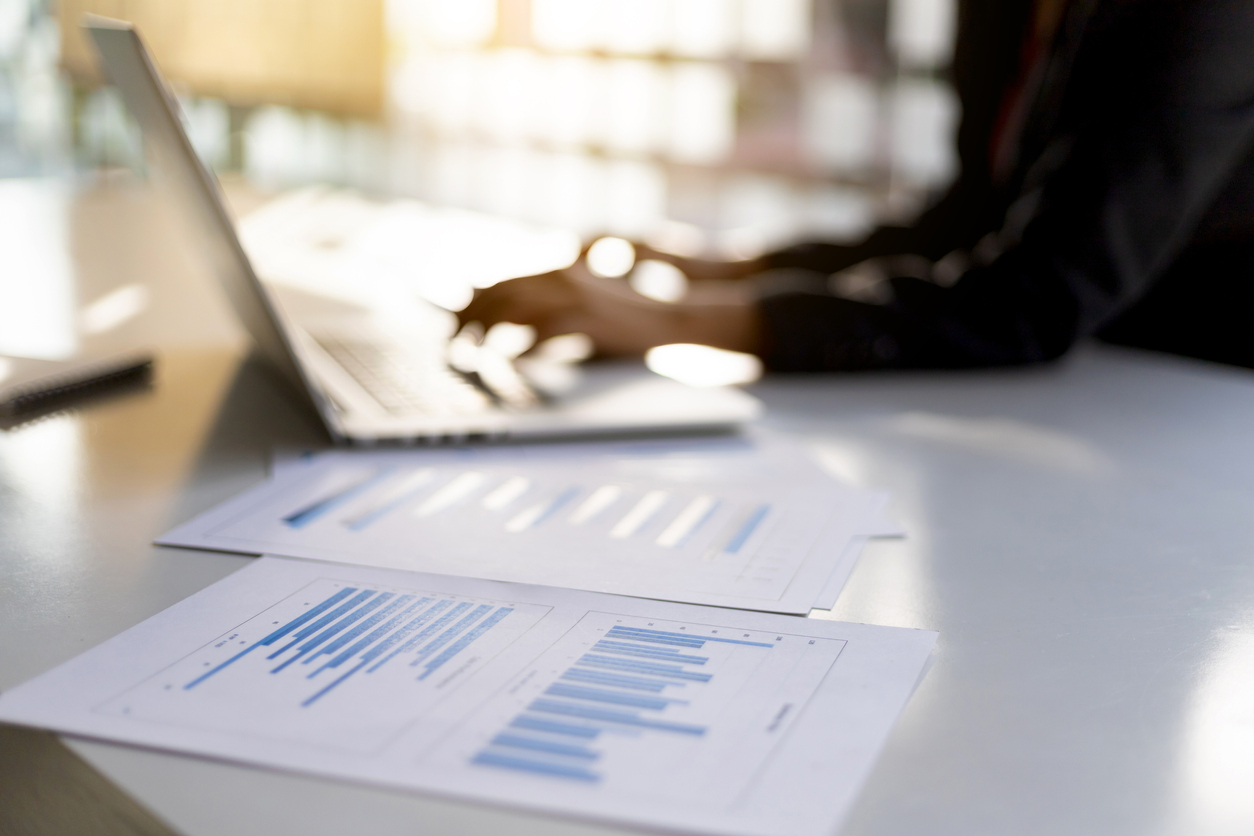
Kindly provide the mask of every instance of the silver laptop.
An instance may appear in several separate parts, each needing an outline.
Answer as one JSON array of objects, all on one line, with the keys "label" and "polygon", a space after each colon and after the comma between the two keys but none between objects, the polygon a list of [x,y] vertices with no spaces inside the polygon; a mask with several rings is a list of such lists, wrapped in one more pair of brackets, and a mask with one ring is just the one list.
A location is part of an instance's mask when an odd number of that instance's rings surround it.
[{"label": "silver laptop", "polygon": [[442,311],[410,317],[406,326],[357,304],[259,281],[224,204],[215,176],[200,161],[183,129],[174,100],[133,25],[90,15],[84,23],[102,58],[103,66],[141,128],[146,151],[156,173],[173,189],[207,244],[207,256],[237,313],[264,358],[308,397],[335,442],[458,442],[490,439],[730,429],[759,415],[762,405],[748,394],[732,388],[694,388],[648,372],[641,364],[588,364],[576,386],[558,397],[546,397],[504,356],[495,354],[466,333],[455,335],[437,326]]}]

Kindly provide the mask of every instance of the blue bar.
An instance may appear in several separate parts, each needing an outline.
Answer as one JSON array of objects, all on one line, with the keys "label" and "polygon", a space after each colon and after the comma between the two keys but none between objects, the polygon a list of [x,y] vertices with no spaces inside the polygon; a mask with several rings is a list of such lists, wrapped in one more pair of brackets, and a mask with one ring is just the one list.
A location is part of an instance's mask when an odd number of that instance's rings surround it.
[{"label": "blue bar", "polygon": [[622,649],[629,649],[664,655],[673,656],[680,653],[678,649],[667,647],[653,647],[648,645],[644,645],[625,640],[621,640],[617,641],[611,638],[603,638],[596,643]]},{"label": "blue bar", "polygon": [[686,639],[675,639],[642,635],[611,630],[606,634],[607,638],[616,639],[628,639],[642,643],[672,646],[695,650],[703,647],[704,641]]},{"label": "blue bar", "polygon": [[701,518],[692,526],[688,530],[675,545],[676,548],[683,548],[699,529],[707,523],[722,506],[722,501],[716,500]]},{"label": "blue bar", "polygon": [[524,749],[591,760],[595,760],[600,757],[600,753],[580,746],[542,740],[504,733],[500,733],[491,741],[491,745]]},{"label": "blue bar", "polygon": [[[417,629],[421,627],[433,617],[451,605],[451,600],[441,600],[415,618],[379,645],[366,652],[363,658],[370,660],[376,658],[404,640]],[[389,659],[394,653],[370,668],[367,672],[372,672]]]},{"label": "blue bar", "polygon": [[755,509],[736,533],[723,548],[723,552],[733,554],[737,553],[765,517],[770,509],[770,504],[764,504]]},{"label": "blue bar", "polygon": [[271,644],[308,621],[314,618],[357,590],[353,587],[348,587],[340,590],[322,602],[286,624],[234,656],[193,680],[184,686],[184,690],[188,690],[244,656],[257,647]]},{"label": "blue bar", "polygon": [[596,643],[592,649],[605,654],[650,659],[658,661],[672,661],[687,664],[703,665],[709,661],[709,657],[692,656],[675,653],[666,653],[649,649],[629,649],[625,647],[617,647],[610,643],[602,641]]},{"label": "blue bar", "polygon": [[618,705],[651,710],[664,710],[671,702],[684,702],[676,700],[603,690],[598,688],[562,683],[552,683],[545,691],[546,695],[586,701]]},{"label": "blue bar", "polygon": [[562,674],[560,678],[571,681],[613,686],[656,693],[662,692],[668,685],[674,687],[683,687],[683,683],[676,683],[621,674],[606,673],[576,668],[571,668]]},{"label": "blue bar", "polygon": [[[394,599],[390,604],[355,626],[311,656],[305,663],[307,664],[315,658],[321,655],[335,654],[351,642],[378,624],[416,596],[406,594]],[[336,667],[356,653],[355,649],[360,645],[354,644],[352,649],[323,664],[318,670],[308,675],[312,678],[322,670],[328,667]]]},{"label": "blue bar", "polygon": [[471,762],[476,764],[501,767],[551,776],[570,778],[594,783],[600,781],[600,776],[592,771],[578,767],[528,760],[486,751],[475,755]]},{"label": "blue bar", "polygon": [[305,700],[301,703],[301,707],[307,707],[337,686],[349,678],[367,664],[367,660],[362,660],[355,666],[346,672],[310,697]]},{"label": "blue bar", "polygon": [[577,664],[592,667],[608,668],[613,670],[649,674],[670,678],[675,678],[703,682],[708,682],[712,677],[708,674],[686,671],[678,666],[657,665],[643,662],[637,662],[598,656],[591,654],[586,654],[578,660]]},{"label": "blue bar", "polygon": [[[302,644],[295,655],[271,671],[271,673],[277,673],[336,635],[340,632],[371,612],[395,594],[393,593],[381,593],[373,599],[367,602],[338,622],[328,627],[318,634]],[[311,656],[305,663],[313,660]]]},{"label": "blue bar", "polygon": [[[414,597],[410,595],[402,595],[394,598],[394,593],[384,593],[376,600],[383,601],[391,599],[390,603],[319,650],[314,656],[335,653],[386,618]],[[313,657],[305,662],[312,661]]]},{"label": "blue bar", "polygon": [[703,638],[685,633],[679,633],[675,634],[666,632],[616,626],[607,631],[606,638],[626,639],[631,641],[650,642],[658,641],[670,643],[691,644],[698,648],[704,643]]},{"label": "blue bar", "polygon": [[528,526],[531,528],[537,527],[577,496],[579,495],[581,489],[577,486],[572,486],[556,497],[542,513]]},{"label": "blue bar", "polygon": [[410,664],[411,667],[417,666],[421,661],[468,628],[472,624],[481,618],[492,609],[491,605],[480,604],[471,612],[431,641],[420,650]]},{"label": "blue bar", "polygon": [[[378,640],[382,638],[413,613],[417,609],[434,599],[425,596],[413,602],[400,613],[340,654],[332,661],[327,663],[324,667],[337,667],[356,654],[361,652]],[[367,654],[363,658],[368,661],[376,655]]]},{"label": "blue bar", "polygon": [[[442,614],[437,620],[426,626],[419,632],[376,664],[370,667],[368,672],[372,672],[400,653],[406,652],[437,631],[462,612],[469,608],[470,604],[466,602],[461,602]],[[444,601],[438,604],[419,618],[424,620],[453,602]],[[409,630],[409,624],[405,629]]]},{"label": "blue bar", "polygon": [[632,712],[625,712],[541,699],[536,699],[528,708],[532,711],[576,717],[596,721],[614,723],[656,730],[697,735],[704,735],[707,729],[699,726],[644,719]]},{"label": "blue bar", "polygon": [[359,589],[355,587],[345,587],[324,601],[282,627],[276,630],[258,643],[262,645],[270,645],[290,632],[329,609]]},{"label": "blue bar", "polygon": [[[346,524],[346,528],[352,531],[360,531],[387,514],[410,501],[416,496],[429,489],[429,480],[424,480],[423,482],[390,502],[363,515],[350,523]],[[409,475],[417,475],[415,472]]]},{"label": "blue bar", "polygon": [[588,739],[594,739],[600,734],[601,729],[595,727],[557,722],[527,715],[519,715],[510,723],[511,727],[525,729]]},{"label": "blue bar", "polygon": [[375,594],[375,590],[364,590],[352,599],[317,621],[296,633],[292,641],[265,658],[273,660],[301,641],[347,613]]},{"label": "blue bar", "polygon": [[321,499],[282,518],[283,522],[294,528],[301,528],[309,524],[329,511],[341,505],[364,491],[385,477],[391,474],[391,470],[385,470],[374,474],[342,490],[338,493]]},{"label": "blue bar", "polygon": [[[360,607],[303,644],[299,649],[302,654],[320,646],[324,642],[339,634],[344,629],[351,626],[387,602],[395,597],[395,593],[384,592],[378,594],[375,598],[367,602]],[[308,664],[318,654],[314,654],[303,663]]]},{"label": "blue bar", "polygon": [[[697,636],[685,633],[674,633],[662,631],[648,630],[641,628],[616,627],[611,628],[610,632],[612,635],[616,631],[628,632],[640,635],[655,635],[659,637],[673,637],[704,642],[715,642],[762,647],[774,647],[774,644],[735,639],[724,638],[712,636]],[[645,639],[634,636],[619,635],[623,638],[630,638],[636,641],[645,641]]]},{"label": "blue bar", "polygon": [[500,608],[469,632],[447,648],[436,658],[427,663],[424,671],[417,679],[423,680],[449,660],[453,658],[483,634],[487,632],[504,618],[513,612],[513,608]]}]

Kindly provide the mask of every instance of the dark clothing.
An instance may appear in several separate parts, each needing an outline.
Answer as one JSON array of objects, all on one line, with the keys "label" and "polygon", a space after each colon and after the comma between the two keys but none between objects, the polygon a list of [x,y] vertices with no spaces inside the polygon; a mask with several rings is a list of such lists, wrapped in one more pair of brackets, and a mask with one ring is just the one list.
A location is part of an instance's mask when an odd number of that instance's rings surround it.
[{"label": "dark clothing", "polygon": [[[770,267],[812,271],[811,292],[785,291],[761,299],[768,365],[779,370],[944,367],[1024,363],[1057,358],[1083,335],[1254,367],[1254,86],[1254,0],[1071,0],[1018,135],[1016,162],[997,177],[990,170],[989,151],[1002,105],[1021,73],[1020,48],[1030,24],[1031,2],[969,0],[960,5],[960,32],[953,78],[965,111],[958,144],[964,172],[955,187],[913,227],[881,230],[857,247],[807,243],[769,256]],[[865,259],[905,253],[960,266],[951,287],[939,271],[897,269],[887,260],[892,298],[875,305],[830,293],[826,277]]]}]

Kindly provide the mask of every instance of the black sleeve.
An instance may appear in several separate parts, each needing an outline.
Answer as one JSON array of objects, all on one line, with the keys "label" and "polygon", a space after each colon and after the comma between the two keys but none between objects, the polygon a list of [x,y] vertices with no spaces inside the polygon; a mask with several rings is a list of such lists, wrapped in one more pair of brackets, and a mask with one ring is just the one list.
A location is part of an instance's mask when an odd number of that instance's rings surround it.
[{"label": "black sleeve", "polygon": [[1059,357],[1079,336],[1090,334],[1141,298],[1187,246],[1200,220],[1254,143],[1254,4],[1244,0],[1193,3],[1186,0],[1119,0],[1099,4],[1088,20],[1064,94],[1061,111],[1028,172],[1020,205],[1028,222],[1009,232],[1013,243],[991,264],[970,270],[950,289],[909,278],[893,279],[894,301],[872,305],[820,294],[785,293],[761,300],[767,365],[779,370],[986,365],[1031,362]]}]

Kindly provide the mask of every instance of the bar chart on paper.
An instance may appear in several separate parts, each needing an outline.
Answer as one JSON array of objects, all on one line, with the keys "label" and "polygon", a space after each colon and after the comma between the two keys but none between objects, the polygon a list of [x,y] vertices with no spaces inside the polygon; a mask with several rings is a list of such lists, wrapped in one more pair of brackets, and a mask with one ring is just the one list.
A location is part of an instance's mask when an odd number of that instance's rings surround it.
[{"label": "bar chart on paper", "polygon": [[503,780],[577,786],[631,795],[680,799],[693,794],[710,803],[727,803],[744,789],[810,699],[844,647],[844,641],[621,616],[607,613],[589,613],[468,726],[476,729],[456,745],[454,756]]},{"label": "bar chart on paper", "polygon": [[[831,482],[797,479],[769,485],[750,480],[674,478],[606,467],[504,466],[481,462],[461,467],[448,463],[431,466],[369,465],[332,461],[307,467],[295,478],[273,484],[205,524],[203,533],[162,539],[165,543],[233,549],[673,599],[737,605],[744,600],[778,601],[835,518],[859,520],[861,498]],[[844,530],[830,551],[838,555],[849,535]],[[727,596],[716,600],[686,595]]]},{"label": "bar chart on paper", "polygon": [[251,734],[310,745],[365,752],[377,749],[442,699],[538,621],[549,608],[533,605],[461,598],[441,594],[321,579],[254,617],[145,682],[103,705],[100,710],[142,721]]},{"label": "bar chart on paper", "polygon": [[[738,556],[772,513],[771,501],[670,486],[621,480],[599,485],[559,479],[543,473],[529,475],[428,467],[332,472],[291,499],[269,527],[283,533],[311,529],[336,535],[386,529],[393,535],[402,531],[430,530],[473,521],[481,536],[531,533],[548,542],[556,535],[609,549],[621,544],[654,551],[691,549],[705,558]],[[526,537],[506,538],[512,547],[528,546]]]},{"label": "bar chart on paper", "polygon": [[[0,695],[0,720],[74,735],[361,784],[675,832],[769,836],[831,834],[861,785],[933,649],[936,633],[689,605],[578,591],[265,557],[72,660]],[[275,781],[250,771],[230,781],[268,797]],[[293,808],[280,804],[275,815],[288,816]]]}]

